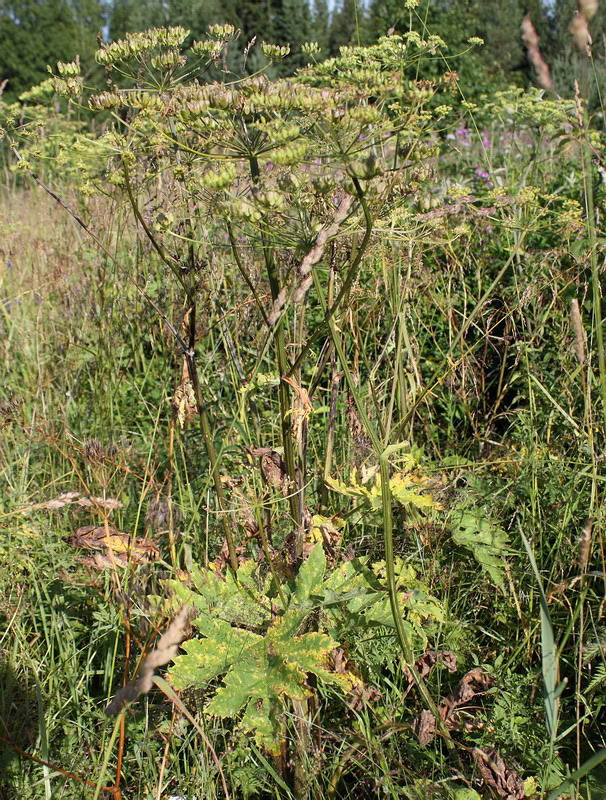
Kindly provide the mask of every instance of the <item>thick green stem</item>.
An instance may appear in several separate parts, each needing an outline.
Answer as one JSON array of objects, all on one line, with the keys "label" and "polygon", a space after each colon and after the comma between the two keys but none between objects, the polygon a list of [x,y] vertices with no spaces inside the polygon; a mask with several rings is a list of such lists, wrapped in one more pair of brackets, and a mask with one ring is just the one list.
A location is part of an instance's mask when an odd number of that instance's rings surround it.
[{"label": "thick green stem", "polygon": [[[279,392],[282,438],[286,466],[290,484],[293,489],[290,494],[289,501],[292,517],[298,527],[301,525],[302,517],[299,493],[296,489],[297,485],[297,474],[294,444],[292,434],[290,416],[290,398],[288,386],[284,381],[280,381]],[[274,255],[274,250],[265,232],[261,231],[261,239],[265,265],[273,301],[277,300],[280,293],[280,281],[278,269]],[[274,337],[278,370],[281,377],[292,373],[286,353],[284,326],[284,319],[279,319],[275,326]],[[258,183],[260,175],[258,160],[253,155],[250,159],[250,169],[253,182]]]}]

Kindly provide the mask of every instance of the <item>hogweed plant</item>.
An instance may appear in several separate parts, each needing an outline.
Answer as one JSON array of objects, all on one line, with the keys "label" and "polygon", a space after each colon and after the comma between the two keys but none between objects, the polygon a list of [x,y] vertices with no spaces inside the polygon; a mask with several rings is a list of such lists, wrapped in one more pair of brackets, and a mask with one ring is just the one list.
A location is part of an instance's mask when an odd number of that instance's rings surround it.
[{"label": "hogweed plant", "polygon": [[[107,74],[103,91],[86,88],[77,62],[58,64],[51,85],[76,114],[97,114],[101,135],[71,139],[61,158],[76,159],[83,193],[100,194],[129,209],[138,229],[140,271],[180,294],[177,306],[155,299],[138,273],[128,279],[163,321],[179,351],[183,367],[178,388],[172,392],[173,419],[187,443],[188,425],[197,417],[212,488],[210,506],[219,522],[211,532],[218,556],[165,583],[166,597],[151,597],[158,610],[177,619],[143,663],[144,676],[110,704],[112,713],[153,684],[153,670],[174,658],[180,640],[187,637],[188,608],[200,636],[185,642],[169,673],[173,689],[202,688],[210,720],[228,720],[271,757],[278,783],[298,798],[308,797],[313,776],[306,767],[320,748],[324,708],[331,695],[356,718],[361,736],[373,690],[356,665],[355,653],[372,631],[399,662],[423,709],[412,726],[421,744],[439,736],[459,773],[467,749],[456,750],[451,731],[464,729],[459,710],[491,687],[480,668],[470,671],[451,696],[436,704],[424,680],[432,666],[451,657],[424,651],[449,621],[446,609],[412,568],[394,555],[394,524],[410,528],[442,518],[440,476],[425,474],[402,435],[420,399],[398,418],[395,391],[384,406],[362,382],[348,312],[357,286],[364,282],[369,256],[386,231],[407,221],[406,209],[430,174],[443,118],[450,110],[437,102],[457,85],[452,72],[431,81],[415,79],[421,59],[436,56],[444,44],[438,38],[392,35],[372,47],[343,48],[339,57],[302,69],[292,79],[272,79],[272,64],[288,55],[287,46],[259,45],[268,65],[251,76],[231,73],[239,32],[226,25],[211,27],[207,38],[187,46],[187,29],[154,29],[100,47],[96,58]],[[455,542],[470,550],[492,583],[504,591],[508,537],[484,512],[462,506],[449,521]],[[207,325],[218,328],[239,387],[226,426],[219,416],[201,360],[200,340]],[[244,347],[235,347],[222,323],[231,312],[213,279],[222,263],[239,275],[247,303],[257,310]],[[334,463],[336,387],[342,379],[348,388],[350,428],[364,457],[337,478]],[[31,171],[44,153],[44,127],[39,114],[31,126],[14,116],[6,123],[20,170]],[[344,544],[344,533],[364,509],[383,535],[383,559],[357,558]],[[314,439],[320,392],[328,385],[330,403],[326,441]],[[280,441],[264,441],[263,417],[267,411],[279,414]],[[472,757],[488,775],[499,760],[476,747]],[[332,792],[355,749],[342,755],[330,783]],[[516,798],[525,796],[519,776],[507,773]],[[78,218],[109,256],[113,256],[92,225]],[[398,353],[403,353],[405,331],[400,327]],[[180,567],[173,542],[171,555],[175,572]],[[387,733],[398,723],[383,716]],[[316,47],[303,48],[312,61]]]},{"label": "hogweed plant", "polygon": [[[101,47],[96,58],[106,68],[108,89],[87,94],[87,106],[114,121],[93,145],[105,161],[105,176],[88,176],[89,186],[126,198],[144,239],[183,295],[183,327],[171,321],[171,308],[157,308],[181,349],[187,370],[178,397],[197,413],[213,483],[229,569],[225,579],[205,568],[197,573],[196,596],[185,590],[182,601],[205,613],[195,623],[205,638],[191,641],[171,672],[175,687],[205,684],[226,673],[225,682],[208,707],[209,713],[231,717],[244,708],[241,724],[270,752],[278,752],[285,740],[279,736],[289,704],[299,721],[294,785],[298,796],[305,795],[307,782],[300,767],[311,740],[313,681],[351,689],[359,680],[329,667],[328,656],[341,643],[322,631],[330,614],[322,608],[354,603],[367,611],[383,598],[389,598],[389,612],[383,607],[381,623],[394,625],[405,661],[439,727],[441,718],[414,664],[414,632],[402,617],[406,612],[419,628],[423,618],[440,616],[439,606],[402,593],[394,568],[389,456],[398,452],[382,419],[371,419],[349,365],[339,322],[365,263],[378,221],[388,219],[397,202],[411,194],[432,147],[424,142],[444,111],[427,109],[441,82],[414,81],[414,70],[420,59],[443,45],[438,39],[390,36],[371,48],[345,48],[339,58],[300,71],[294,80],[271,80],[271,63],[286,56],[289,48],[261,44],[268,68],[246,77],[229,72],[230,51],[239,33],[230,25],[210,27],[208,38],[184,48],[189,31],[179,28],[150,30]],[[334,522],[314,523],[318,498],[308,487],[325,472],[326,463],[310,463],[308,441],[314,395],[333,357],[340,365],[380,469],[379,491],[385,535],[386,584],[377,578],[357,589],[352,575],[341,576],[348,592],[325,588],[344,571],[335,555],[328,569],[323,549],[340,536]],[[255,382],[266,354],[273,353],[281,424],[281,446],[255,441],[238,442],[233,429],[218,442],[207,391],[200,376],[196,346],[200,316],[214,303],[206,276],[217,254],[227,252],[258,309],[257,357],[244,372],[243,389]],[[260,456],[265,482],[284,499],[257,515],[252,536],[266,566],[255,580],[230,511],[222,460],[227,445],[243,444]],[[55,91],[81,104],[85,93],[77,63],[57,65]],[[420,483],[398,498],[406,507],[434,505]],[[241,399],[253,422],[258,410],[245,390]],[[408,473],[408,484],[415,486],[414,472]]]},{"label": "hogweed plant", "polygon": [[[107,181],[126,195],[138,224],[159,259],[183,292],[188,320],[186,337],[176,336],[187,362],[188,380],[199,416],[220,510],[226,510],[220,468],[196,364],[195,344],[199,306],[214,299],[204,296],[204,278],[217,252],[228,250],[258,307],[264,326],[259,336],[260,354],[273,347],[278,375],[298,387],[304,368],[316,385],[321,377],[321,364],[311,375],[307,361],[313,347],[330,335],[330,325],[345,305],[368,252],[375,220],[389,212],[394,192],[408,190],[411,170],[423,157],[422,134],[432,118],[424,109],[434,87],[406,80],[406,71],[415,64],[423,48],[440,44],[391,37],[374,49],[346,52],[336,65],[329,63],[302,73],[298,81],[270,81],[264,74],[232,79],[226,70],[222,82],[200,83],[202,78],[227,60],[227,49],[237,32],[230,26],[212,26],[208,41],[193,43],[187,57],[180,48],[189,33],[179,28],[136,34],[102,48],[96,56],[122,87],[94,93],[87,99],[90,109],[111,113],[117,122],[95,145],[107,158]],[[301,529],[305,507],[303,487],[308,469],[302,424],[298,443],[294,437],[289,383],[281,379],[278,389],[291,521]],[[314,304],[323,306],[322,320],[309,329],[304,318],[311,303],[307,296],[329,243],[333,246],[339,241],[338,258],[332,266],[332,280]],[[72,97],[82,92],[76,63],[59,65],[56,90]],[[224,529],[231,568],[237,569],[236,548],[226,516]],[[285,56],[289,49],[263,44],[262,51],[271,61]],[[271,299],[258,295],[258,272],[265,273]],[[294,315],[297,319],[291,346],[286,335]],[[150,211],[151,199],[158,192],[163,200]],[[257,370],[254,366],[247,379],[254,380]]]}]

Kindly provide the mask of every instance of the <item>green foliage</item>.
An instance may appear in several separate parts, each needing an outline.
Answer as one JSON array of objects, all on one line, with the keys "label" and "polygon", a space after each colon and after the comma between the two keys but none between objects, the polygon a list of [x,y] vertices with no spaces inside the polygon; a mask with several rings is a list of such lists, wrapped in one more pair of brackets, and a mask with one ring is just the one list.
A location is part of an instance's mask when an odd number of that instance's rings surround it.
[{"label": "green foliage", "polygon": [[[419,472],[414,458],[409,454],[405,460],[404,470],[394,474],[390,479],[390,493],[394,500],[407,508],[411,507],[420,509],[440,508],[431,495],[427,490],[432,482],[430,477]],[[376,469],[366,469],[359,480],[355,469],[348,482],[327,477],[326,482],[332,490],[342,495],[367,501],[371,508],[376,511],[381,508],[382,489],[380,476]]]},{"label": "green foliage", "polygon": [[[306,683],[309,674],[342,690],[352,689],[360,680],[348,672],[336,672],[327,666],[327,658],[341,643],[352,642],[367,630],[395,627],[388,595],[381,582],[385,565],[365,566],[364,561],[348,562],[328,572],[322,544],[316,544],[292,581],[276,586],[270,576],[262,578],[254,562],[245,562],[235,575],[228,574],[224,577],[209,569],[193,571],[193,590],[177,582],[170,583],[180,602],[191,605],[198,614],[194,624],[204,638],[191,640],[184,644],[187,655],[178,657],[170,672],[172,684],[178,689],[193,687],[204,688],[223,675],[223,683],[206,706],[206,712],[217,717],[239,718],[242,730],[253,733],[258,745],[272,752],[279,752],[284,732],[284,717],[287,701],[302,701],[311,694]],[[444,621],[445,613],[439,602],[424,591],[411,568],[398,562],[397,579],[405,622],[412,639],[422,652],[427,643],[426,624]],[[309,625],[317,622],[329,632],[309,631]]]},{"label": "green foliage", "polygon": [[[461,91],[466,100],[474,100],[479,97],[512,84],[527,85],[530,79],[530,73],[520,33],[522,18],[529,13],[542,36],[550,30],[546,7],[540,2],[524,3],[517,0],[422,0],[418,3],[407,4],[390,0],[375,0],[370,4],[368,23],[369,36],[373,39],[386,34],[390,28],[402,33],[413,29],[425,38],[428,32],[441,37],[448,45],[439,58],[458,74]],[[424,74],[430,77],[436,65],[429,62],[424,67]],[[478,48],[470,46],[470,39],[481,39],[484,44]]]},{"label": "green foliage", "polygon": [[180,0],[171,0],[167,3],[162,3],[155,0],[115,0],[112,6],[110,29],[111,41],[122,39],[126,34],[143,31],[151,27],[172,26],[180,26],[190,31],[191,41],[202,38],[211,24],[220,24],[229,23],[237,26],[239,21],[237,12],[233,4],[215,1],[211,2],[184,2]]},{"label": "green foliage", "polygon": [[330,14],[328,0],[313,0],[312,13],[311,40],[317,43],[320,49],[320,59],[324,58],[328,53],[329,31],[329,26]]},{"label": "green foliage", "polygon": [[[368,565],[366,558],[345,563],[333,571],[327,578],[322,588],[323,606],[328,619],[328,629],[339,638],[354,645],[362,632],[378,633],[378,629],[388,628],[391,639],[395,625],[389,597],[384,587],[385,562],[378,562]],[[442,604],[429,594],[428,587],[418,579],[415,569],[398,558],[394,565],[399,602],[405,629],[415,649],[421,652],[428,646],[428,631],[437,623],[446,622],[446,612]]]},{"label": "green foliage", "polygon": [[463,509],[452,512],[448,523],[455,543],[470,550],[475,558],[482,568],[499,588],[503,588],[504,583],[503,564],[504,556],[508,553],[509,543],[509,537],[500,527],[493,522],[485,512],[479,509]]},{"label": "green foliage", "polygon": [[164,16],[162,4],[153,0],[149,0],[138,2],[131,2],[131,0],[114,0],[111,7],[111,11],[109,31],[111,40],[114,41],[123,37],[130,32],[146,30],[150,27],[162,25]]},{"label": "green foliage", "polygon": [[103,24],[103,6],[95,0],[79,0],[73,4],[63,0],[47,0],[43,3],[36,0],[4,0],[0,5],[0,75],[8,82],[3,94],[10,100],[16,100],[23,92],[44,79],[48,65],[58,60],[71,61],[79,52],[86,68],[90,66],[96,34]]},{"label": "green foliage", "polygon": [[[477,0],[423,0],[409,3],[375,0],[366,8],[355,0],[343,0],[330,10],[325,0],[280,0],[270,5],[250,0],[238,3],[196,2],[145,0],[113,0],[108,4],[95,0],[80,0],[62,4],[61,0],[41,4],[25,0],[11,0],[0,7],[0,33],[2,37],[2,74],[11,80],[5,91],[12,100],[41,80],[46,65],[59,59],[69,60],[79,53],[86,70],[90,75],[96,36],[107,27],[111,41],[153,26],[182,26],[191,31],[191,41],[202,37],[210,24],[232,24],[240,33],[242,47],[256,39],[245,60],[238,57],[228,65],[233,69],[254,72],[264,64],[259,47],[262,41],[291,46],[291,53],[277,69],[276,74],[291,74],[307,62],[300,47],[309,40],[320,43],[319,59],[337,56],[341,46],[375,43],[390,31],[404,34],[412,30],[425,38],[430,34],[440,36],[449,46],[437,60],[425,62],[417,76],[431,78],[444,67],[457,72],[464,96],[471,100],[514,84],[528,86],[535,79],[520,36],[521,19],[528,14],[539,34],[542,53],[551,69],[557,92],[571,97],[574,92],[574,74],[584,70],[583,57],[573,43],[568,29],[576,9],[574,0],[546,3],[539,0],[523,3],[518,0],[481,2]],[[589,24],[594,43],[601,41],[606,11],[600,8]],[[604,70],[604,55],[600,47],[594,47],[592,69],[598,77]],[[479,37],[485,44],[477,50],[469,47],[469,40]],[[592,106],[599,100],[592,88]]]},{"label": "green foliage", "polygon": [[[96,91],[77,62],[62,61],[52,78],[1,110],[21,187],[33,187],[35,172],[65,205],[21,188],[1,202],[0,447],[3,651],[0,719],[20,749],[50,763],[47,767],[1,752],[5,795],[80,799],[83,785],[64,773],[141,798],[168,794],[213,797],[236,796],[468,798],[489,796],[492,784],[471,758],[496,748],[519,794],[546,794],[579,778],[583,795],[602,756],[603,679],[601,509],[603,483],[599,269],[591,269],[602,240],[590,226],[604,215],[603,138],[576,103],[517,88],[493,93],[479,104],[461,103],[445,70],[457,59],[475,69],[482,50],[465,57],[419,26],[426,7],[410,2],[407,29],[372,46],[350,47],[287,80],[286,46],[267,35],[254,64],[263,74],[233,77],[245,44],[231,23],[199,34],[183,6],[182,28],[134,33],[100,48],[96,58],[108,84]],[[120,723],[102,719],[101,710],[126,677],[135,695],[137,663],[167,664],[168,608],[193,607],[197,629],[170,671],[174,686],[196,688],[179,697],[159,679],[174,714],[156,692],[138,697]],[[82,524],[101,535],[108,524],[122,530],[132,561],[121,567],[100,549],[86,556],[73,550]],[[477,73],[477,91],[514,76],[519,49],[511,47],[509,73],[498,63]],[[488,672],[493,685],[455,709],[479,670]],[[152,538],[157,561],[140,564],[130,536]],[[423,744],[434,705],[445,713],[446,732]],[[532,533],[532,569],[518,544],[518,529]],[[84,488],[91,505],[67,504],[63,493]],[[99,117],[86,127],[84,105]],[[382,548],[393,526],[393,549]]]},{"label": "green foliage", "polygon": [[330,672],[325,663],[328,655],[338,644],[327,635],[319,632],[301,632],[309,614],[311,594],[320,589],[325,569],[325,560],[322,545],[316,545],[302,566],[290,591],[290,602],[278,617],[267,609],[266,630],[261,634],[237,626],[245,613],[248,627],[259,617],[260,598],[251,583],[253,579],[249,565],[240,568],[236,576],[229,576],[226,580],[210,571],[198,572],[194,585],[199,593],[179,591],[180,598],[193,605],[200,614],[194,623],[204,638],[190,641],[185,644],[187,655],[178,657],[171,671],[171,679],[175,688],[204,687],[216,678],[224,675],[224,682],[206,707],[207,713],[220,717],[234,717],[244,710],[239,723],[244,730],[253,733],[258,744],[271,752],[280,752],[284,725],[283,716],[286,700],[303,701],[310,693],[305,684],[308,674],[312,674],[325,683],[331,683],[346,689],[356,681],[352,675]]},{"label": "green foliage", "polygon": [[338,55],[340,48],[344,46],[355,45],[360,45],[363,38],[364,10],[363,5],[357,0],[340,0],[339,4],[333,9],[327,44],[329,54],[333,56]]}]

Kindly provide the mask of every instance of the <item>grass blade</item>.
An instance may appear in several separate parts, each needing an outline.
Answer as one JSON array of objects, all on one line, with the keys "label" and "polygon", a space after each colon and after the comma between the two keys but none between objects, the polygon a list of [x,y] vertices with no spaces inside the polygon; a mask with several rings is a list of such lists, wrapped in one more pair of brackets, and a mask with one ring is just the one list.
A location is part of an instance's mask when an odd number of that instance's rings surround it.
[{"label": "grass blade", "polygon": [[524,533],[520,530],[521,537],[529,558],[530,563],[537,582],[540,594],[541,649],[542,659],[542,671],[545,691],[544,700],[546,725],[551,742],[556,740],[559,710],[559,697],[564,686],[559,684],[558,677],[559,670],[558,659],[558,654],[553,632],[553,628],[541,577],[532,548]]},{"label": "grass blade", "polygon": [[547,800],[556,800],[575,783],[586,776],[601,763],[606,760],[606,747],[596,753],[584,762],[581,767],[572,773],[555,789],[548,795]]}]

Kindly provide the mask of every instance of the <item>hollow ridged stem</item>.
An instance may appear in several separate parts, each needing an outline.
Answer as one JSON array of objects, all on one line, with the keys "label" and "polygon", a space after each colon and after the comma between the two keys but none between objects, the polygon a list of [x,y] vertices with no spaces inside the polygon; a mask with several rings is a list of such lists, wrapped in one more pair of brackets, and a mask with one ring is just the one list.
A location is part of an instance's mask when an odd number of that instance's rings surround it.
[{"label": "hollow ridged stem", "polygon": [[[295,452],[289,416],[290,408],[290,396],[287,384],[281,379],[279,389],[279,396],[282,438],[286,466],[290,484],[293,488],[297,486],[297,482]],[[261,232],[261,240],[265,265],[273,301],[276,301],[280,293],[280,278],[272,247],[265,233]],[[284,319],[279,319],[275,325],[274,337],[278,370],[281,377],[288,375],[291,371],[286,354],[284,327]],[[300,501],[297,490],[290,493],[289,502],[291,513],[297,527],[301,525],[302,518],[300,510]],[[259,182],[260,174],[258,162],[253,155],[249,160],[251,176],[255,184]]]}]

